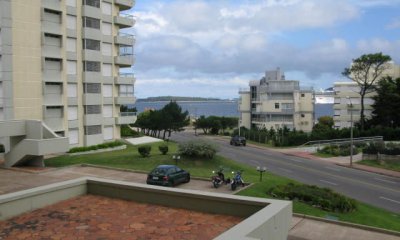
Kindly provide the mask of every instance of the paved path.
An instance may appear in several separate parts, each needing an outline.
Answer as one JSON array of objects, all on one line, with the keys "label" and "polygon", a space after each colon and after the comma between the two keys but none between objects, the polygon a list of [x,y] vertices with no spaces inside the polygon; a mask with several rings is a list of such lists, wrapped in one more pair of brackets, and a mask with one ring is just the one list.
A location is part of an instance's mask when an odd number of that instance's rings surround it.
[{"label": "paved path", "polygon": [[[45,185],[70,179],[78,178],[84,176],[91,176],[118,180],[138,182],[139,183],[145,183],[146,174],[129,171],[124,171],[93,167],[72,166],[63,168],[40,171],[32,171],[30,172],[0,169],[0,194],[3,194]],[[320,240],[318,239],[331,240],[349,239],[356,240],[400,240],[400,235],[396,236],[363,229],[339,225],[332,222],[330,223],[297,217],[292,217],[292,227],[289,233],[288,240]],[[182,188],[231,194],[233,193],[228,186],[223,186],[218,189],[212,187],[210,181],[196,180],[191,180],[190,183],[177,186]]]}]

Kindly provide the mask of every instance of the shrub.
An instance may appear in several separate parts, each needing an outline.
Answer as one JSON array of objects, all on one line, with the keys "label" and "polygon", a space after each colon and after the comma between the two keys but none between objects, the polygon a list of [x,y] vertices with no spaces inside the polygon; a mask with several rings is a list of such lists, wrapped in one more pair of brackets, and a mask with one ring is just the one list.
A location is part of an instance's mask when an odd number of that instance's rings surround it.
[{"label": "shrub", "polygon": [[366,147],[363,149],[363,153],[368,154],[377,154],[379,152],[381,153],[385,148],[385,144],[382,142],[375,142],[371,143]]},{"label": "shrub", "polygon": [[126,125],[122,125],[121,128],[121,137],[136,137],[141,136],[141,134],[134,130],[130,128]]},{"label": "shrub", "polygon": [[109,142],[96,145],[89,146],[83,147],[78,147],[72,148],[67,152],[69,153],[84,152],[94,150],[109,148],[111,148],[119,146],[124,145],[124,143],[119,141],[115,141],[113,142]]},{"label": "shrub", "polygon": [[268,190],[268,193],[274,197],[283,199],[296,200],[327,211],[336,212],[342,212],[344,213],[353,211],[357,208],[355,200],[346,197],[331,190],[327,188],[322,188],[315,186],[311,185],[297,184],[290,183],[288,184],[275,186]]},{"label": "shrub", "polygon": [[151,150],[151,146],[149,145],[145,145],[143,146],[139,146],[138,149],[139,154],[143,157],[146,157],[150,155]]},{"label": "shrub", "polygon": [[196,140],[194,141],[189,141],[178,145],[178,150],[179,154],[184,155],[190,157],[204,157],[210,159],[212,159],[216,153],[217,152],[217,148],[213,145],[207,142]]},{"label": "shrub", "polygon": [[[351,154],[350,149],[350,145],[348,144],[344,145],[336,146],[338,145],[332,145],[326,146],[321,149],[316,150],[320,153],[330,154],[336,156],[348,156]],[[353,145],[353,154],[358,154],[359,151],[356,146]]]},{"label": "shrub", "polygon": [[160,152],[163,154],[161,155],[166,155],[166,154],[168,151],[169,150],[168,145],[162,144],[164,145],[161,145],[158,147]]}]

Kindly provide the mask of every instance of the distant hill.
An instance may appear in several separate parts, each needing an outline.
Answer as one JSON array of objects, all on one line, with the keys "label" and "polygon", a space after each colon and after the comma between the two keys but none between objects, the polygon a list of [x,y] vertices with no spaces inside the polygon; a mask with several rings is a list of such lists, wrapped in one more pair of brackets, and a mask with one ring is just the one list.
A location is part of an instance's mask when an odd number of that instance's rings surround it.
[{"label": "distant hill", "polygon": [[136,101],[141,102],[146,102],[163,101],[223,101],[222,99],[216,98],[210,98],[192,97],[188,97],[170,96],[161,96],[157,97],[151,97],[139,99]]}]

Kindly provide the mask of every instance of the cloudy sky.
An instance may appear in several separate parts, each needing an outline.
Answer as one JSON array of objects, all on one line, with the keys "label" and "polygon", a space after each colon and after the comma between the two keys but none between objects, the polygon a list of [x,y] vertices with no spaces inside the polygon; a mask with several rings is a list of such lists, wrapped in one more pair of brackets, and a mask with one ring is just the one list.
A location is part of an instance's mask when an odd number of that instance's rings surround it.
[{"label": "cloudy sky", "polygon": [[238,89],[248,87],[249,80],[261,79],[265,70],[270,70],[280,67],[285,73],[287,79],[301,81],[302,86],[311,86],[317,89],[331,87],[334,81],[345,81],[340,73],[350,64],[351,60],[365,53],[382,52],[391,56],[396,63],[400,64],[400,0],[226,0],[137,0],[132,14],[136,16],[137,22],[134,28],[129,30],[136,35],[135,55],[136,59],[134,70],[137,80],[135,87],[135,95],[140,98],[163,95],[232,98],[238,97]]}]

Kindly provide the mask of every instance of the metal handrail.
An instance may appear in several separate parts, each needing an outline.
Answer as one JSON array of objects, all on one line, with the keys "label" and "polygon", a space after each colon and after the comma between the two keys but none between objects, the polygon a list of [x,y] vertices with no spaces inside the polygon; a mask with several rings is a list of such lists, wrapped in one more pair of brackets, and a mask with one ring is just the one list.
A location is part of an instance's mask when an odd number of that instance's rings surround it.
[{"label": "metal handrail", "polygon": [[[351,141],[351,139],[349,138],[343,138],[341,139],[322,140],[316,140],[307,142],[301,145],[300,148],[301,146],[314,145],[319,144],[320,145],[340,143],[346,143]],[[383,141],[383,136],[375,136],[371,137],[367,137],[353,138],[354,143],[355,142],[374,141]]]}]

